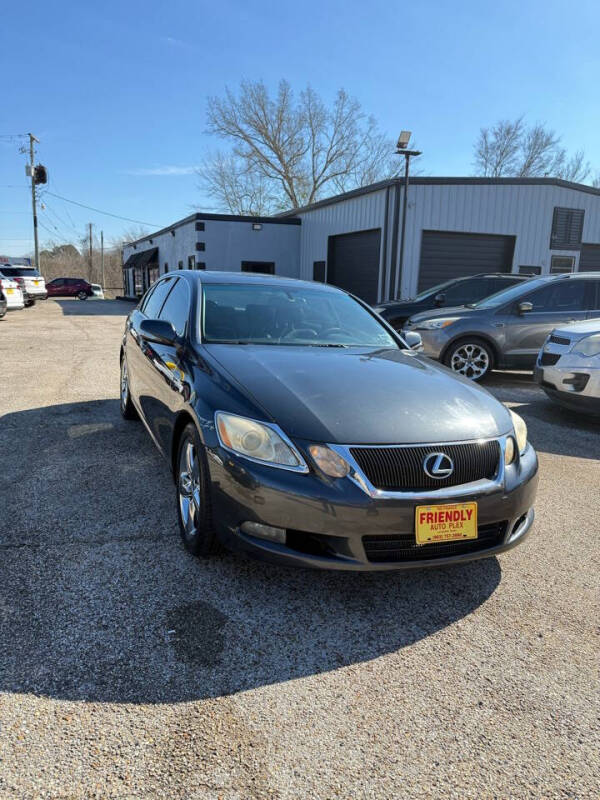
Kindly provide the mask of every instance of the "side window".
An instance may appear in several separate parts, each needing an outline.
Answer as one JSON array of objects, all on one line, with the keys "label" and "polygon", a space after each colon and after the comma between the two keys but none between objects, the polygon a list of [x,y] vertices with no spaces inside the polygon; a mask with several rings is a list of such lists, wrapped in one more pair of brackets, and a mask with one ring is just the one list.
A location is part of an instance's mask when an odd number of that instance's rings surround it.
[{"label": "side window", "polygon": [[173,280],[168,278],[157,283],[152,293],[144,305],[143,312],[148,318],[153,319],[158,318],[162,305],[167,295],[173,284]]},{"label": "side window", "polygon": [[580,311],[585,309],[585,281],[562,281],[559,283],[551,284],[522,299],[533,303],[533,311],[561,312]]},{"label": "side window", "polygon": [[584,281],[586,288],[587,304],[587,308],[594,311],[600,311],[600,280],[587,280]]},{"label": "side window", "polygon": [[493,279],[489,279],[489,295],[493,294],[521,282],[515,279],[491,278]]},{"label": "side window", "polygon": [[488,283],[487,279],[475,279],[471,280],[463,280],[441,292],[446,297],[445,306],[460,305],[476,301],[488,296],[491,292],[487,291]]},{"label": "side window", "polygon": [[172,325],[180,336],[183,336],[190,312],[190,289],[186,280],[179,280],[175,285],[161,311],[159,319],[164,319]]},{"label": "side window", "polygon": [[189,315],[190,305],[190,291],[186,280],[180,279],[176,283],[172,290],[169,294],[160,314],[159,318],[170,322],[179,336],[184,334]]}]

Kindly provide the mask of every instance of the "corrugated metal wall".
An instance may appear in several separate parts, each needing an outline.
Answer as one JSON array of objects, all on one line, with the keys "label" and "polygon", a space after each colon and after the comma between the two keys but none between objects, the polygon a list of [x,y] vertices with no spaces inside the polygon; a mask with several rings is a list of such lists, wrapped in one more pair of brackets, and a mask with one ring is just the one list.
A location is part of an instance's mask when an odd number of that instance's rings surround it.
[{"label": "corrugated metal wall", "polygon": [[[312,279],[312,262],[327,259],[327,236],[354,231],[382,227],[382,243],[380,263],[380,301],[400,291],[402,298],[416,294],[422,230],[454,231],[511,235],[516,236],[513,269],[517,272],[519,265],[540,265],[544,275],[549,272],[551,255],[575,255],[577,269],[578,251],[549,250],[553,211],[555,206],[585,209],[583,242],[600,243],[600,196],[554,185],[520,185],[410,184],[403,275],[399,286],[397,266],[391,271],[393,242],[395,186],[298,214],[302,219],[300,269],[301,278]],[[386,246],[383,238],[386,192],[388,197],[388,233]],[[386,280],[382,281],[384,257],[387,261],[385,272]],[[398,231],[397,261],[399,257],[399,235]],[[394,282],[390,284],[389,276],[392,271]]]}]

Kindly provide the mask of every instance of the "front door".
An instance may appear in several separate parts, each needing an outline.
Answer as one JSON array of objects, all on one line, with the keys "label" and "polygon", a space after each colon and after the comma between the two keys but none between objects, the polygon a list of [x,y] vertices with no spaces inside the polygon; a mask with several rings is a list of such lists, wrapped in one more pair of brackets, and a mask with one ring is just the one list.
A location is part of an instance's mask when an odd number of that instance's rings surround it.
[{"label": "front door", "polygon": [[[505,332],[505,343],[504,354],[507,367],[529,369],[533,367],[537,355],[548,334],[558,325],[585,319],[588,306],[587,287],[588,281],[578,280],[560,280],[547,285],[523,296],[497,317],[498,321],[504,324]],[[519,313],[519,305],[524,302],[532,303],[532,311]]]}]

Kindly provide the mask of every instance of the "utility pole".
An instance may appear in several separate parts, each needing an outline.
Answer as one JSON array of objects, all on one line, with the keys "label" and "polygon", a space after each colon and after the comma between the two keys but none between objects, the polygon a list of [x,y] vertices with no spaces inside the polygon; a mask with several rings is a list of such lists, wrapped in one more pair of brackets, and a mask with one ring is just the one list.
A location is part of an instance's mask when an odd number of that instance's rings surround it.
[{"label": "utility pole", "polygon": [[31,189],[32,197],[33,226],[34,234],[35,269],[40,269],[39,258],[38,225],[36,201],[36,187],[35,164],[35,153],[34,142],[40,142],[32,133],[29,133],[30,149],[29,147],[30,157]]},{"label": "utility pole", "polygon": [[398,140],[396,154],[405,156],[405,170],[403,190],[403,204],[400,251],[399,262],[399,266],[398,289],[401,295],[401,283],[403,272],[403,264],[405,241],[406,217],[408,200],[409,170],[410,158],[421,155],[421,151],[411,150],[406,149],[410,140],[411,132],[407,131],[402,131]]},{"label": "utility pole", "polygon": [[92,222],[88,223],[89,227],[89,277],[90,283],[93,282],[93,276],[92,272],[93,268],[92,232]]},{"label": "utility pole", "polygon": [[105,285],[104,262],[104,244],[103,231],[100,232],[101,254],[101,267],[102,287],[104,291]]}]

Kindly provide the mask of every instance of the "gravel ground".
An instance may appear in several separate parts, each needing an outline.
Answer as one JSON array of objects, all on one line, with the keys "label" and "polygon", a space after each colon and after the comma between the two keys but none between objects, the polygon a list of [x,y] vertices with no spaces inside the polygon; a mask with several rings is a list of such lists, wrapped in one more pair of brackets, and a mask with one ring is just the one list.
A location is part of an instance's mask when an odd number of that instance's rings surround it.
[{"label": "gravel ground", "polygon": [[141,425],[122,421],[118,409],[118,346],[128,304],[117,302],[49,301],[1,320],[0,447],[0,798],[241,798],[595,798],[599,796],[598,656],[600,427],[555,409],[525,374],[493,375],[487,387],[525,416],[541,465],[536,527],[524,545],[498,558],[436,571],[355,575],[284,570],[226,555],[205,563],[186,555],[178,539],[173,486],[167,469]]}]

